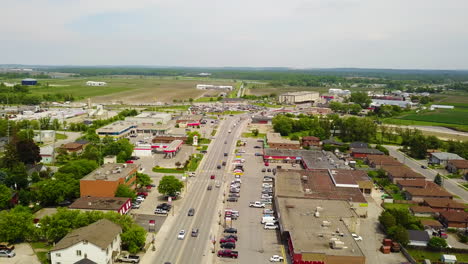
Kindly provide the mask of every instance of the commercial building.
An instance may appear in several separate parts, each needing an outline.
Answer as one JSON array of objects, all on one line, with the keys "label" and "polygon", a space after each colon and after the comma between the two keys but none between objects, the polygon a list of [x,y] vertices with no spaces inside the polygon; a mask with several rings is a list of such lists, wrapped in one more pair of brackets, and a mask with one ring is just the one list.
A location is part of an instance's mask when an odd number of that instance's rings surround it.
[{"label": "commercial building", "polygon": [[269,148],[280,149],[300,149],[301,146],[299,141],[295,141],[288,139],[283,138],[279,133],[273,133],[269,132],[266,136],[266,143]]},{"label": "commercial building", "polygon": [[23,79],[21,82],[21,86],[22,85],[30,86],[37,85],[37,80],[35,79],[29,78],[25,78],[27,79]]},{"label": "commercial building", "polygon": [[254,115],[253,117],[252,115],[252,124],[271,124],[272,120],[273,117],[271,116],[258,115]]},{"label": "commercial building", "polygon": [[108,136],[113,138],[118,139],[122,138],[134,133],[137,126],[135,122],[122,121],[119,121],[115,122],[100,128],[96,130],[96,132],[99,136],[100,137],[104,137]]},{"label": "commercial building", "polygon": [[130,211],[131,207],[131,199],[124,197],[80,197],[67,208],[71,209],[75,209],[85,211],[93,211],[97,210],[106,212],[111,211],[116,212],[120,214],[126,214]]},{"label": "commercial building", "polygon": [[264,161],[275,164],[280,163],[294,163],[301,164],[304,169],[349,169],[349,168],[344,161],[340,160],[331,152],[315,150],[303,150],[297,149],[293,150],[289,149],[276,149],[266,148],[263,155]]},{"label": "commercial building", "polygon": [[346,201],[306,199],[287,197],[276,197],[276,207],[279,217],[279,224],[282,237],[288,242],[288,253],[290,256],[293,264],[314,263],[319,264],[365,264],[366,259],[361,249],[358,244],[351,235],[351,232],[359,232],[360,221],[358,216],[350,207]]},{"label": "commercial building", "polygon": [[168,144],[174,141],[175,140],[180,140],[184,142],[187,140],[187,136],[182,134],[179,135],[173,134],[169,135],[160,135],[153,138],[152,141],[154,143],[161,143]]},{"label": "commercial building", "polygon": [[317,147],[320,146],[320,138],[312,136],[304,136],[306,137],[302,137],[301,142],[302,147],[309,147],[313,146]]},{"label": "commercial building", "polygon": [[463,158],[458,155],[453,153],[443,152],[435,152],[430,154],[429,163],[430,164],[435,164],[445,166],[447,166],[448,162],[452,160],[464,160]]},{"label": "commercial building", "polygon": [[105,86],[108,84],[105,82],[89,81],[87,81],[86,84],[88,86]]},{"label": "commercial building", "polygon": [[320,99],[319,92],[309,91],[302,91],[298,92],[292,92],[279,95],[279,102],[283,104],[291,104],[308,103],[312,103],[316,102]]},{"label": "commercial building", "polygon": [[151,125],[166,124],[172,119],[172,115],[168,113],[152,112],[142,112],[136,116],[128,117],[125,118],[125,121],[134,122],[138,124],[139,125]]},{"label": "commercial building", "polygon": [[90,263],[114,263],[114,258],[120,254],[121,239],[120,235],[122,232],[122,228],[118,225],[106,219],[101,219],[96,222],[84,227],[72,231],[54,245],[50,252],[50,261],[54,264],[74,264],[85,259],[92,262]]},{"label": "commercial building", "polygon": [[201,126],[201,121],[203,117],[202,115],[183,115],[179,117],[178,117],[176,121],[176,123],[181,127]]},{"label": "commercial building", "polygon": [[330,88],[328,91],[329,94],[343,96],[347,96],[351,94],[351,91],[350,90],[346,90],[335,88]]},{"label": "commercial building", "polygon": [[197,84],[196,87],[196,89],[203,90],[213,89],[222,90],[229,90],[229,91],[233,90],[233,86],[221,85],[202,84]]},{"label": "commercial building", "polygon": [[411,107],[417,104],[410,102],[412,101],[404,101],[390,100],[372,99],[372,101],[371,106],[375,107],[379,107],[384,105],[397,106],[403,108]]},{"label": "commercial building", "polygon": [[379,150],[370,148],[352,148],[351,151],[351,156],[354,158],[364,159],[369,155],[384,155],[384,153]]},{"label": "commercial building", "polygon": [[152,124],[138,124],[135,130],[137,134],[144,134],[154,136],[160,135],[164,135],[171,132],[171,125],[167,124],[156,124],[150,125]]},{"label": "commercial building", "polygon": [[109,163],[101,166],[80,180],[80,197],[114,197],[119,184],[124,184],[132,188],[136,188],[136,183],[137,165],[124,163],[124,164],[117,163],[117,164]]}]

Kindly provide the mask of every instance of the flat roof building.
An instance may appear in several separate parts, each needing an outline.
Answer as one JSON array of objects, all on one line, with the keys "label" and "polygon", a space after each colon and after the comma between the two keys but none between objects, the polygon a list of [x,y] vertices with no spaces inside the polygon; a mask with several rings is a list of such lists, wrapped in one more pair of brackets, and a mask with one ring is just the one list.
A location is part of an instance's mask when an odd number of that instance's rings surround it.
[{"label": "flat roof building", "polygon": [[269,132],[266,136],[266,139],[268,147],[276,149],[300,149],[300,143],[299,141],[295,141],[288,139],[284,138],[283,139],[279,133],[273,133]]},{"label": "flat roof building", "polygon": [[127,213],[131,208],[131,199],[124,197],[80,197],[67,208],[71,209],[75,209],[85,211],[92,211],[96,210],[103,211],[112,211],[117,212],[122,215]]},{"label": "flat roof building", "polygon": [[135,122],[122,121],[118,121],[113,123],[112,123],[103,127],[96,129],[96,133],[101,137],[109,136],[117,139],[128,136],[130,134],[135,133],[135,129],[137,126]]},{"label": "flat roof building", "polygon": [[285,104],[296,104],[301,103],[316,102],[320,99],[319,92],[311,91],[302,91],[298,92],[293,92],[281,94],[279,97],[279,102]]},{"label": "flat roof building", "polygon": [[128,117],[126,117],[124,121],[135,122],[139,125],[151,125],[166,124],[172,119],[172,115],[168,113],[152,112],[142,112],[136,116]]}]

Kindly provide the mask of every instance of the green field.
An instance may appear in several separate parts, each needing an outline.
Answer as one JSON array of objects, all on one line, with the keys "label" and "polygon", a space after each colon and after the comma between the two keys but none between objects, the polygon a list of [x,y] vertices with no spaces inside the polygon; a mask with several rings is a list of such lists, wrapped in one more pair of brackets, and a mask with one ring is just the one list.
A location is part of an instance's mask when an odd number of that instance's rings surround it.
[{"label": "green field", "polygon": [[[411,249],[407,249],[407,250],[414,259],[420,263],[425,259],[429,259],[433,262],[440,261],[441,254],[445,254],[442,252],[435,252],[424,250]],[[446,253],[449,254],[454,255],[457,257],[457,261],[461,262],[465,262],[468,261],[468,254],[458,253]]]}]

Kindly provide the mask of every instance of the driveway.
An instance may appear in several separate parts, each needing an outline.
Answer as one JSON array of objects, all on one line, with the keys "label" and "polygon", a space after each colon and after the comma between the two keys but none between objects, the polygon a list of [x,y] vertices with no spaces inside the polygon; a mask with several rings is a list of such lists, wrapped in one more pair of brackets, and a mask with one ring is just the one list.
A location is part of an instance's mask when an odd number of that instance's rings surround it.
[{"label": "driveway", "polygon": [[0,258],[0,264],[4,264],[2,263],[9,264],[40,264],[40,263],[37,257],[29,244],[25,243],[20,243],[22,244],[15,244],[15,250],[16,256],[12,258]]}]

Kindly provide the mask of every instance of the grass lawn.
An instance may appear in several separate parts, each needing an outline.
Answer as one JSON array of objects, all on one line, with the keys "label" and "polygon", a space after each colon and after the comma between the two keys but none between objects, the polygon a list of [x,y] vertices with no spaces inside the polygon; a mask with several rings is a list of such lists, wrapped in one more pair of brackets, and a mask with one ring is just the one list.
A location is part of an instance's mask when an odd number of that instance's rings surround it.
[{"label": "grass lawn", "polygon": [[207,150],[208,146],[209,145],[203,145],[198,147],[197,146],[197,150],[202,151]]},{"label": "grass lawn", "polygon": [[258,133],[258,135],[256,136],[253,135],[253,133],[242,133],[241,137],[242,135],[242,137],[257,138],[262,138],[266,137],[266,134],[262,133]]},{"label": "grass lawn", "polygon": [[46,249],[48,250],[52,248],[53,246],[48,244],[44,242],[34,242],[30,243],[31,247],[35,249]]},{"label": "grass lawn", "polygon": [[217,102],[218,97],[201,97],[196,99],[195,98],[194,102]]},{"label": "grass lawn", "polygon": [[202,154],[195,154],[190,161],[187,167],[187,171],[196,171],[201,160],[202,160],[203,156]]},{"label": "grass lawn", "polygon": [[[428,259],[434,262],[439,261],[442,254],[445,254],[442,252],[436,252],[428,251],[413,249],[407,249],[407,250],[416,261],[421,262],[425,260],[423,259]],[[468,254],[450,253],[447,254],[455,255],[457,257],[457,261],[460,262],[467,262],[468,260]]]},{"label": "grass lawn", "polygon": [[214,128],[212,132],[211,131],[211,136],[215,136],[217,132],[216,128],[215,130]]},{"label": "grass lawn", "polygon": [[211,139],[204,138],[200,138],[202,139],[199,139],[198,144],[210,144],[211,143]]},{"label": "grass lawn", "polygon": [[31,246],[36,252],[36,254],[38,258],[42,264],[48,264],[50,263],[47,257],[47,255],[48,251],[54,246],[48,244],[44,242],[33,242],[29,244],[31,245]]},{"label": "grass lawn", "polygon": [[182,168],[179,169],[175,168],[165,168],[157,166],[153,168],[152,171],[158,173],[180,173],[180,174],[184,173],[184,169]]},{"label": "grass lawn", "polygon": [[60,133],[56,133],[56,139],[59,140],[63,140],[68,138],[68,136],[64,134]]},{"label": "grass lawn", "polygon": [[383,206],[386,209],[401,209],[408,210],[409,206],[410,207],[415,205],[409,204],[402,204],[388,203],[384,203]]}]

